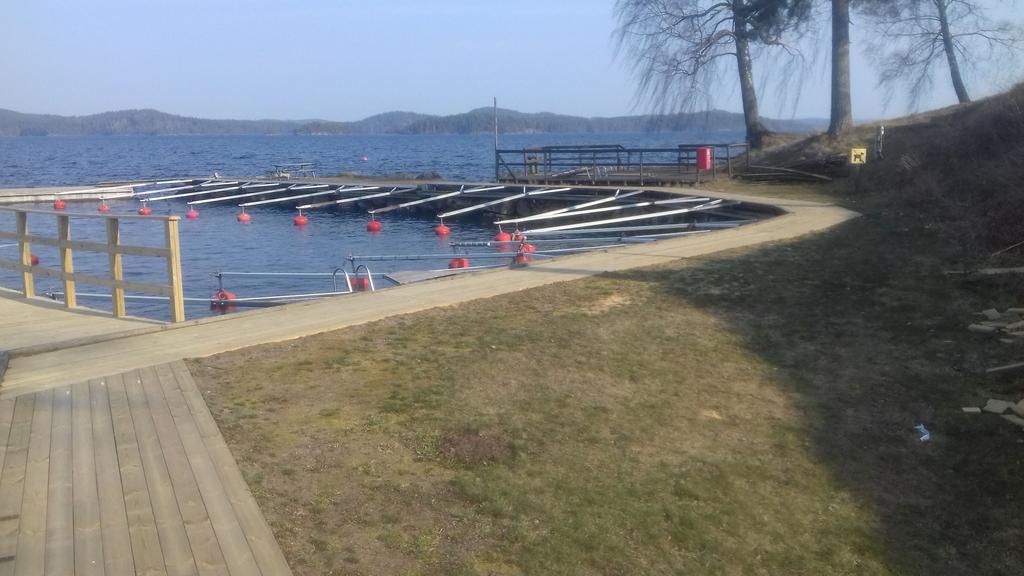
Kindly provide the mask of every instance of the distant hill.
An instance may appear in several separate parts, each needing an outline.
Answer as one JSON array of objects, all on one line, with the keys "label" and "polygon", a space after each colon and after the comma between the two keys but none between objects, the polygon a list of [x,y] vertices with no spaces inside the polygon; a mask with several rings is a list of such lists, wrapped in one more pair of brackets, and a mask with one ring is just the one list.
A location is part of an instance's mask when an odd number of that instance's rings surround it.
[{"label": "distant hill", "polygon": [[184,135],[217,134],[229,135],[240,134],[290,134],[309,121],[249,120],[211,120],[173,115],[150,109],[116,111],[84,116],[67,116],[26,114],[0,108],[0,136],[92,135]]},{"label": "distant hill", "polygon": [[434,118],[432,116],[410,112],[395,111],[375,115],[359,121],[349,122],[317,121],[306,123],[295,129],[294,133],[299,134],[327,135],[350,134],[372,134],[401,133],[411,125],[428,118]]},{"label": "distant hill", "polygon": [[[432,134],[491,133],[494,120],[492,108],[479,108],[462,114],[441,116],[404,112],[388,112],[352,122],[340,122],[321,120],[226,120],[204,119],[174,115],[150,109],[116,111],[84,116],[68,116],[29,114],[0,109],[0,136],[95,135],[257,135]],[[690,113],[589,118],[549,113],[524,113],[512,110],[498,109],[499,130],[504,133],[583,133],[693,131],[740,131],[744,129],[743,115],[718,110]],[[805,132],[822,129],[828,124],[824,119],[764,120],[770,129],[785,132]]]}]

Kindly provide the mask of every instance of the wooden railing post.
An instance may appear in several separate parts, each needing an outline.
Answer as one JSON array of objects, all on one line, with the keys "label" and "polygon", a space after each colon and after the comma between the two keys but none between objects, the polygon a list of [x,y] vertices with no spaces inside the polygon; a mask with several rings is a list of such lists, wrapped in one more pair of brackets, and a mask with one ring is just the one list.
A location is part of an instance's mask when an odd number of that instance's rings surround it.
[{"label": "wooden railing post", "polygon": [[58,215],[58,247],[61,263],[61,269],[64,274],[63,281],[65,297],[65,307],[74,309],[77,305],[75,282],[73,278],[74,269],[73,258],[73,251],[69,245],[70,239],[70,218],[66,215]]},{"label": "wooden railing post", "polygon": [[185,320],[180,254],[179,231],[179,219],[171,216],[166,222],[165,228],[166,234],[166,246],[169,252],[167,260],[168,270],[168,279],[171,291],[170,296],[170,310],[172,322],[181,322]]},{"label": "wooden railing post", "polygon": [[31,259],[31,245],[27,240],[28,233],[27,216],[27,212],[16,212],[16,223],[19,246],[20,260],[22,267],[22,272],[23,294],[26,298],[30,298],[34,297],[34,278],[31,268],[32,264]]},{"label": "wooden railing post", "polygon": [[[110,277],[115,283],[119,283],[123,281],[123,275],[122,256],[119,251],[120,240],[119,221],[117,218],[109,218],[106,222],[107,243],[111,250],[109,254],[109,265]],[[126,315],[126,310],[124,289],[115,285],[112,289],[112,306],[114,317],[122,317]]]}]

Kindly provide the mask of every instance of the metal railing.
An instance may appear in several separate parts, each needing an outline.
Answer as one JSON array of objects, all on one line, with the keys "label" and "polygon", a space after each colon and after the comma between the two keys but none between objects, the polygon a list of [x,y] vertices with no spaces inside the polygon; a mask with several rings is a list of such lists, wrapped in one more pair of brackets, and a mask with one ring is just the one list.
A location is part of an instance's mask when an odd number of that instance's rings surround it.
[{"label": "metal railing", "polygon": [[[179,216],[148,216],[76,213],[34,209],[0,207],[0,211],[15,213],[15,232],[0,230],[0,239],[18,242],[19,260],[0,259],[0,267],[21,272],[22,294],[27,298],[35,297],[35,275],[62,280],[65,305],[69,310],[77,307],[76,282],[111,288],[112,309],[113,317],[125,317],[125,290],[166,296],[169,300],[171,322],[185,321],[179,234]],[[158,284],[125,281],[122,260],[125,255],[165,258],[167,265],[167,284]],[[164,223],[164,247],[126,245],[121,243],[120,220],[144,220]],[[71,238],[71,219],[102,219],[106,221],[106,242],[77,241]],[[108,254],[109,274],[107,278],[75,272],[74,251]],[[52,246],[58,249],[61,266],[59,270],[32,264],[32,244]],[[33,234],[29,231],[28,214],[48,215],[56,218],[57,229],[55,237]]]},{"label": "metal railing", "polygon": [[685,144],[674,147],[656,148],[628,148],[621,145],[548,146],[518,149],[495,149],[495,177],[497,181],[526,182],[564,182],[569,180],[596,183],[616,178],[623,178],[644,186],[646,179],[669,176],[691,178],[699,182],[703,171],[698,169],[698,150],[711,147],[713,161],[709,170],[712,178],[716,178],[719,165],[724,165],[729,176],[733,176],[736,169],[735,160],[745,155],[745,165],[749,168],[749,144],[745,143],[728,144]]}]

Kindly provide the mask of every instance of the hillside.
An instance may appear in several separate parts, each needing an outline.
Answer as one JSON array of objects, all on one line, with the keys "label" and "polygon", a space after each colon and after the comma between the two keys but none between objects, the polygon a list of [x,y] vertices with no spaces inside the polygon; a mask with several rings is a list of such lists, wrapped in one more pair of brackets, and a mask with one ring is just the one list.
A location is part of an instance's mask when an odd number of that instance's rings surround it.
[{"label": "hillside", "polygon": [[[480,108],[461,114],[441,116],[398,111],[375,115],[358,121],[344,122],[321,120],[228,120],[195,118],[175,115],[149,109],[116,111],[84,116],[65,116],[21,113],[0,108],[0,136],[95,135],[245,135],[268,134],[272,135],[417,134],[451,134],[488,133],[493,130],[494,117],[492,108]],[[718,110],[664,115],[644,115],[590,118],[550,113],[526,113],[499,108],[498,115],[499,130],[504,133],[578,133],[695,131],[740,131],[744,128],[742,115]],[[823,128],[828,122],[818,119],[776,120],[766,118],[766,124],[773,130],[788,132],[805,132]]]},{"label": "hillside", "polygon": [[116,111],[84,116],[63,116],[19,113],[11,110],[0,109],[0,136],[90,135],[159,135],[176,134],[183,135],[216,134],[230,135],[243,134],[290,134],[307,121],[253,120],[212,120],[173,115],[150,109]]},{"label": "hillside", "polygon": [[[921,222],[954,242],[966,259],[987,258],[988,254],[1024,240],[1024,197],[1018,192],[1024,180],[1024,83],[1007,92],[970,103],[927,112],[885,122],[884,159],[875,159],[875,140],[878,124],[859,125],[841,142],[831,143],[825,135],[817,135],[766,151],[760,163],[800,168],[823,173],[837,170],[842,175],[851,169],[844,162],[852,146],[868,147],[870,162],[852,174],[851,188],[854,194],[885,192],[885,199],[911,219]],[[1024,249],[1001,254],[1000,259],[1013,258],[1024,263]]]}]

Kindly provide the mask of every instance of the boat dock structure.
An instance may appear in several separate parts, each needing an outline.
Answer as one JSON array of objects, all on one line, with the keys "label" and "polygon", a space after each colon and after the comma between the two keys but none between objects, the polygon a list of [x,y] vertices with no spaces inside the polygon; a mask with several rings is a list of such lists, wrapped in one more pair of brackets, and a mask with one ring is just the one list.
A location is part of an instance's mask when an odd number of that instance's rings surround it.
[{"label": "boat dock structure", "polygon": [[[799,237],[841,224],[858,214],[836,206],[803,201],[661,189],[623,198],[631,190],[592,190],[583,198],[559,187],[499,183],[431,188],[428,194],[414,186],[363,185],[365,190],[301,183],[288,190],[288,206],[316,211],[311,205],[388,192],[366,206],[374,219],[419,201],[446,219],[458,218],[454,212],[516,195],[546,192],[548,197],[564,196],[562,206],[512,215],[506,226],[530,231],[540,253],[545,238],[569,231],[586,231],[578,236],[619,238],[616,228],[680,225],[676,228],[634,231],[638,235],[671,234],[651,241],[592,243],[603,248],[535,258],[526,266],[504,265],[423,278],[396,288],[362,291],[205,318],[160,322],[97,312],[13,290],[0,291],[0,529],[0,569],[15,574],[291,574],[290,569],[183,359],[206,356],[265,343],[289,340],[422,310],[511,293],[553,283]],[[632,215],[703,208],[700,212],[758,207],[774,215],[739,225],[696,231],[677,222],[678,212],[661,220],[629,219]],[[195,194],[190,200],[256,193],[263,182],[190,180],[175,184],[149,184],[149,204],[164,196],[218,190],[216,195]],[[69,252],[91,249],[107,254],[112,263],[123,249],[111,234],[111,243],[78,244],[71,238],[55,238],[58,247]],[[454,200],[469,190],[496,187],[475,192],[472,199],[438,209],[430,199],[446,193]],[[265,186],[264,193],[225,202],[260,202],[279,197],[265,192],[282,186]],[[163,245],[146,257],[170,262],[174,246]],[[32,270],[23,250],[10,264],[26,275]],[[107,281],[113,292],[134,288],[112,277],[89,279]],[[54,270],[74,291],[74,268]],[[31,230],[14,231],[15,242],[38,241]],[[151,224],[167,240],[168,219],[152,219]],[[644,202],[651,203],[623,210],[585,211]],[[166,289],[173,292],[174,272],[169,264]],[[136,195],[146,187],[130,187]]]},{"label": "boat dock structure", "polygon": [[494,163],[496,181],[517,183],[628,186],[667,186],[685,184],[697,184],[724,176],[731,178],[746,172],[751,168],[748,142],[727,144],[689,144],[657,148],[634,148],[616,144],[608,145],[566,145],[534,147],[519,149],[496,149]]}]

